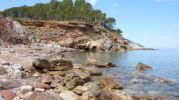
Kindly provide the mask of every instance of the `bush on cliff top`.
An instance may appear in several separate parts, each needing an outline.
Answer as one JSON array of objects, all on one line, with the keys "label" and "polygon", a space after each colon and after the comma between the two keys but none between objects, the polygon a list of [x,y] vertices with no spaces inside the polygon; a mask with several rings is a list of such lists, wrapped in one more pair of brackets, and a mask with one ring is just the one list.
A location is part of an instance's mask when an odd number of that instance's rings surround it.
[{"label": "bush on cliff top", "polygon": [[74,2],[71,0],[64,0],[61,2],[60,2],[56,0],[51,0],[50,3],[44,4],[40,3],[36,4],[33,6],[29,6],[15,7],[8,9],[4,10],[4,12],[3,12],[6,16],[10,16],[16,18],[26,18],[40,20],[51,20],[66,21],[73,20],[80,21],[92,24],[100,24],[105,27],[110,29],[114,28],[115,22],[116,22],[115,18],[110,17],[108,18],[106,17],[106,13],[104,13],[100,10],[93,9],[92,5],[84,0],[77,0]]}]

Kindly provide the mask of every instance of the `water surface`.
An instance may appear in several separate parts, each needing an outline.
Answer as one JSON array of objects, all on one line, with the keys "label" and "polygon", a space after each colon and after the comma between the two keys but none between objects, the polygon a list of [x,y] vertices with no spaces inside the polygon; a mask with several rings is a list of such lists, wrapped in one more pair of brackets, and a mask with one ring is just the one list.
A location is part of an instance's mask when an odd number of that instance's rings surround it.
[{"label": "water surface", "polygon": [[[111,62],[117,65],[115,68],[103,69],[104,73],[111,74],[115,76],[116,76],[119,81],[119,82],[123,84],[125,89],[124,90],[130,94],[134,95],[160,95],[169,96],[174,100],[179,100],[179,50],[157,50],[153,51],[147,50],[142,51],[138,51],[118,52],[96,52],[98,53],[87,52],[67,53],[67,57],[72,58],[74,63],[84,63],[87,57],[91,56],[98,60],[100,62]],[[153,67],[153,69],[148,71],[142,72],[143,73],[136,72],[136,65],[138,62],[142,62]],[[165,84],[157,81],[154,77],[158,77],[171,80],[174,81],[174,84]]]}]

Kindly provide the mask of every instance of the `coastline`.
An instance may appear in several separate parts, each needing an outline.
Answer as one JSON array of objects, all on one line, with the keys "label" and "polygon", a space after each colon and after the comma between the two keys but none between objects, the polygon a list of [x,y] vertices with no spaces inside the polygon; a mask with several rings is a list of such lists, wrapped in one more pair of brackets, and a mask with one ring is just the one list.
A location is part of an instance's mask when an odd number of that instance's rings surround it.
[{"label": "coastline", "polygon": [[[136,95],[129,95],[124,91],[122,90],[126,88],[119,82],[118,82],[114,76],[104,74],[101,72],[102,68],[110,68],[109,65],[105,65],[105,63],[101,63],[92,58],[86,60],[84,59],[86,63],[80,64],[71,63],[69,59],[64,58],[63,52],[74,52],[77,50],[67,49],[69,48],[54,47],[50,47],[43,45],[45,46],[29,47],[25,46],[6,49],[0,49],[2,50],[0,56],[4,55],[8,58],[8,54],[10,58],[6,59],[3,64],[2,62],[1,68],[6,68],[4,69],[8,71],[1,77],[1,80],[5,79],[3,78],[7,78],[6,81],[1,81],[8,84],[10,85],[14,84],[16,89],[17,88],[18,88],[15,93],[16,95],[15,99],[20,98],[33,98],[26,94],[32,93],[31,94],[31,95],[35,95],[33,99],[37,97],[36,96],[40,96],[42,99],[41,95],[48,96],[52,98],[54,94],[59,95],[55,97],[61,98],[59,96],[63,98],[68,98],[64,100],[66,100],[70,99],[68,97],[71,96],[74,98],[80,98],[78,99],[73,99],[76,100],[87,100],[98,98],[108,97],[112,100],[121,100],[120,97],[123,100],[130,100],[134,99],[135,100],[147,98],[159,98],[163,100],[167,100],[168,97],[149,95],[150,96]],[[40,62],[36,63],[38,67],[32,67],[35,66],[33,62],[38,60],[34,60],[37,58],[44,59],[48,59],[47,61],[53,62],[56,61],[61,61],[59,62],[68,61],[63,63],[63,68],[65,64],[65,66],[69,68],[66,69],[66,68],[62,70],[60,66],[55,66],[60,68],[58,71],[57,69],[51,70],[53,69],[47,70],[42,71],[44,70],[35,69],[39,67],[43,69],[44,62]],[[61,78],[66,80],[67,76],[71,75],[68,80],[74,80],[71,84],[71,81],[67,81],[63,84],[67,84],[62,86],[61,82],[57,83],[56,83],[55,88],[51,83],[49,86],[49,82],[55,82],[55,77]],[[91,97],[90,98],[89,90],[84,91],[83,89],[86,88],[91,85],[93,86],[89,88],[96,90],[94,91],[90,93],[97,93],[95,91],[99,94],[96,94]],[[73,84],[72,84],[74,81],[78,81],[84,83],[73,86]],[[160,80],[164,80],[159,78],[143,75],[144,74],[138,74],[144,76],[147,78],[149,77]],[[14,90],[14,86],[13,88],[10,86],[11,87],[6,87],[9,91]],[[19,85],[15,84],[13,81],[12,83],[12,80],[16,80]],[[79,79],[84,79],[83,81],[81,80],[76,80],[77,76],[81,78]],[[56,89],[60,90],[60,92],[56,92],[55,93]],[[21,60],[20,62],[15,61],[13,60],[18,60],[22,59]],[[13,72],[7,69],[12,68]],[[31,61],[27,63],[22,61]],[[114,81],[112,83],[116,83],[115,84],[111,84],[111,80],[112,81]],[[45,67],[44,65],[44,68],[49,68],[50,66]],[[116,68],[112,64],[112,68]],[[60,85],[60,88],[58,88],[56,86]],[[35,90],[31,89],[31,87],[36,89]],[[49,92],[53,94],[48,95]],[[3,86],[3,84],[1,88],[5,88]],[[44,77],[46,79],[43,81]],[[88,97],[88,99],[83,98]],[[74,75],[76,76],[71,76],[72,75],[70,74]],[[14,59],[12,59],[13,57],[14,55]],[[72,78],[72,77],[76,77],[76,78]],[[28,93],[26,90],[28,89]],[[26,91],[25,93],[22,92]],[[45,54],[46,56],[43,55]],[[38,57],[36,56],[39,55]],[[108,63],[110,62],[105,62]],[[101,81],[96,81],[99,80]],[[103,87],[100,86],[102,85]]]}]

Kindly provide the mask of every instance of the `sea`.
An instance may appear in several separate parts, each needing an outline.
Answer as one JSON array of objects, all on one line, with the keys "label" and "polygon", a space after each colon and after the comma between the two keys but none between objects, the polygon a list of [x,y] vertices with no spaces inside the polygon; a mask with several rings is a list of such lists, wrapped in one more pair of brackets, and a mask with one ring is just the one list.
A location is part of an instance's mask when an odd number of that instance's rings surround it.
[{"label": "sea", "polygon": [[[179,100],[179,49],[170,49],[172,50],[166,49],[162,49],[160,50],[135,50],[123,52],[73,52],[69,52],[65,54],[68,58],[70,58],[74,63],[78,64],[85,63],[86,59],[89,57],[95,58],[98,62],[104,63],[111,62],[117,65],[117,67],[112,68],[108,68],[102,69],[103,73],[115,76],[118,80],[124,87],[124,91],[131,95],[145,96],[149,95],[154,96],[163,96],[170,97],[171,100]],[[148,65],[152,67],[152,69],[147,71],[138,71],[136,70],[136,66],[138,62],[141,62]],[[161,80],[170,80],[174,83],[170,84],[167,84],[162,82]]]}]

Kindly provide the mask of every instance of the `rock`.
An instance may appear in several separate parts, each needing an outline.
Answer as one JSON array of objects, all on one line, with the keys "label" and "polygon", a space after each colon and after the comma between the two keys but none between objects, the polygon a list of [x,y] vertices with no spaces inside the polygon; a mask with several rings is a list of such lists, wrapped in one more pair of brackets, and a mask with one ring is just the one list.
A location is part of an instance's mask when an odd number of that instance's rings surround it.
[{"label": "rock", "polygon": [[81,86],[77,86],[77,87],[73,89],[73,92],[79,95],[81,95],[89,89],[86,87]]},{"label": "rock", "polygon": [[25,100],[65,100],[59,96],[57,97],[53,96],[48,93],[38,92],[34,92],[30,97]]},{"label": "rock", "polygon": [[49,85],[51,84],[53,80],[52,76],[45,76],[43,77],[41,82]]},{"label": "rock", "polygon": [[40,77],[41,76],[40,73],[36,72],[31,76],[36,77]]},{"label": "rock", "polygon": [[131,100],[172,100],[168,97],[160,96],[136,96],[136,95],[132,97],[133,99]]},{"label": "rock", "polygon": [[60,92],[60,96],[65,100],[82,100],[80,97],[71,91],[65,91],[61,93]]},{"label": "rock", "polygon": [[48,60],[46,59],[35,59],[37,60],[33,61],[32,65],[34,68],[39,70],[44,69],[50,69],[50,64]]},{"label": "rock", "polygon": [[74,89],[78,84],[78,80],[79,79],[76,78],[72,79],[66,83],[66,87],[71,90],[72,89]]},{"label": "rock", "polygon": [[100,100],[132,100],[129,95],[126,94],[118,91],[118,92],[109,91],[105,90],[103,90],[100,94],[100,98],[99,96]]},{"label": "rock", "polygon": [[80,64],[73,64],[73,69],[78,69],[82,68],[82,65]]},{"label": "rock", "polygon": [[100,68],[107,68],[116,67],[116,65],[112,63],[100,64],[99,63],[95,65]]},{"label": "rock", "polygon": [[74,77],[78,77],[77,76],[74,72],[75,71],[71,70],[66,72],[65,80],[68,81],[74,78]]},{"label": "rock", "polygon": [[[132,99],[126,92],[119,90],[115,90],[113,91],[112,91],[114,95],[118,98],[118,97],[122,99],[120,100],[132,100]],[[116,100],[116,99],[115,98],[115,100]]]},{"label": "rock", "polygon": [[92,76],[101,75],[102,75],[102,73],[98,67],[92,66],[87,66],[83,67],[83,69],[88,71]]},{"label": "rock", "polygon": [[65,91],[69,91],[70,90],[66,87],[64,87],[60,85],[60,86],[57,87],[59,92],[60,93]]},{"label": "rock", "polygon": [[101,78],[100,81],[103,87],[103,88],[108,90],[111,89],[115,89],[122,90],[123,88],[123,86],[119,83],[117,81],[114,77],[110,76],[105,76]]},{"label": "rock", "polygon": [[10,66],[10,63],[6,62],[1,65],[5,66]]},{"label": "rock", "polygon": [[56,88],[60,83],[60,81],[58,80],[53,80],[50,85],[52,88]]},{"label": "rock", "polygon": [[110,67],[116,67],[116,65],[112,63],[107,63],[107,66]]},{"label": "rock", "polygon": [[68,38],[62,41],[60,41],[60,45],[65,47],[72,48],[74,47],[74,39],[72,38]]},{"label": "rock", "polygon": [[36,82],[32,85],[36,88],[49,89],[50,89],[50,85],[44,84],[45,83]]},{"label": "rock", "polygon": [[88,91],[84,93],[83,93],[81,97],[82,99],[83,100],[98,100],[96,97],[92,96],[90,96],[90,92]]},{"label": "rock", "polygon": [[59,95],[58,91],[55,90],[57,89],[51,89],[44,92],[49,94],[50,94],[50,95],[55,97],[59,97]]},{"label": "rock", "polygon": [[66,77],[64,81],[65,84],[66,82],[66,87],[71,90],[72,89],[73,89],[77,86],[82,85],[90,80],[86,79],[82,79],[78,76],[75,76],[71,78],[70,77]]},{"label": "rock", "polygon": [[45,90],[46,89],[39,88],[35,88],[34,91],[37,92],[44,92]]},{"label": "rock", "polygon": [[140,71],[143,71],[152,69],[153,68],[149,66],[144,64],[144,63],[139,62],[137,65],[136,69]]},{"label": "rock", "polygon": [[6,69],[4,67],[0,66],[0,75],[3,75],[7,73]]},{"label": "rock", "polygon": [[106,38],[102,40],[102,48],[104,48],[106,50],[111,50],[114,44],[114,41],[113,40],[109,38]]},{"label": "rock", "polygon": [[81,69],[73,69],[74,73],[82,79],[85,80],[89,81],[90,80],[90,76],[91,76],[89,72]]},{"label": "rock", "polygon": [[[100,100],[114,100],[113,95],[111,92],[106,91],[102,91],[100,94],[100,98],[99,96]],[[120,98],[116,100],[122,100]]]},{"label": "rock", "polygon": [[[89,82],[84,84],[83,86],[89,89],[88,90],[87,93],[85,93],[85,94],[88,94],[90,98],[95,98],[95,97],[98,97],[100,95],[100,93],[102,91],[102,86],[101,86],[100,82],[95,81],[95,82]],[[84,95],[84,94],[83,95]]]},{"label": "rock", "polygon": [[54,60],[50,62],[50,66],[51,66],[50,70],[53,71],[64,71],[69,70],[73,68],[73,65],[71,61],[69,60],[64,59],[60,59],[58,60]]},{"label": "rock", "polygon": [[15,70],[23,70],[23,66],[20,64],[13,64],[11,67]]},{"label": "rock", "polygon": [[87,63],[93,65],[97,64],[97,60],[89,57],[87,59]]},{"label": "rock", "polygon": [[[13,99],[15,96],[15,94],[9,90],[0,90],[0,94],[3,96],[4,100],[13,100]],[[2,100],[3,100],[3,99],[2,98]]]},{"label": "rock", "polygon": [[174,82],[170,80],[163,80],[163,83],[170,84]]},{"label": "rock", "polygon": [[21,100],[21,99],[25,100],[30,97],[33,93],[34,92],[28,92],[25,94],[16,96],[13,100]]},{"label": "rock", "polygon": [[4,96],[3,98],[0,94],[0,100],[4,100]]},{"label": "rock", "polygon": [[65,72],[63,71],[51,71],[47,73],[50,75],[57,75],[65,77],[63,76],[65,76]]},{"label": "rock", "polygon": [[21,86],[21,82],[19,80],[15,79],[16,80],[6,79],[1,79],[0,82],[0,90],[5,89],[9,89],[16,88],[20,86]]},{"label": "rock", "polygon": [[21,93],[24,94],[25,94],[32,91],[33,89],[33,87],[29,85],[25,86],[21,86]]},{"label": "rock", "polygon": [[153,81],[155,81],[167,84],[172,84],[173,82],[174,81],[162,78],[157,78]]},{"label": "rock", "polygon": [[26,75],[24,71],[16,70],[14,72],[13,78],[21,79],[26,77],[24,76]]}]

